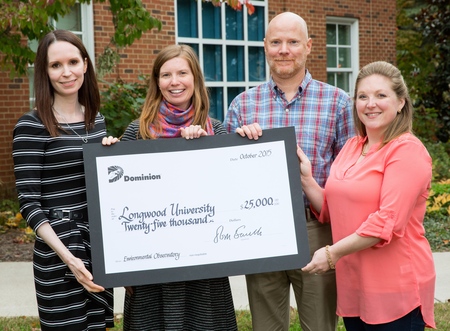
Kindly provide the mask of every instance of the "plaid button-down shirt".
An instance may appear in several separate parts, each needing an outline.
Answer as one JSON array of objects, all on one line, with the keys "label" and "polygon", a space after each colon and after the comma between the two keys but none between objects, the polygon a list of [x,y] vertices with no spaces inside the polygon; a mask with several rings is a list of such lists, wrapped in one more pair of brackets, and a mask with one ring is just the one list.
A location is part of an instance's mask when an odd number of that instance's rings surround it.
[{"label": "plaid button-down shirt", "polygon": [[224,123],[225,128],[229,133],[234,132],[239,127],[257,122],[264,129],[294,126],[298,144],[311,161],[313,176],[320,185],[324,187],[332,163],[348,138],[355,135],[352,113],[352,101],[346,92],[328,84],[312,79],[311,73],[307,72],[295,96],[289,103],[286,99],[284,93],[277,87],[271,78],[270,81],[248,90],[238,95],[230,105]]}]

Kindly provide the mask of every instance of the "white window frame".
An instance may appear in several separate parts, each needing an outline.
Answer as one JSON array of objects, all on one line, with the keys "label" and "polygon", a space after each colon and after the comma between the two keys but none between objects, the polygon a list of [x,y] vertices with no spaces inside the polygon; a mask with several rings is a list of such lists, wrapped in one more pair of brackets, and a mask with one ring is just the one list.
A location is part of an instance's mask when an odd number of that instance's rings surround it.
[{"label": "white window frame", "polygon": [[359,23],[358,19],[351,18],[335,17],[326,17],[326,24],[343,25],[350,25],[350,35],[351,63],[351,68],[331,68],[327,67],[327,73],[331,73],[342,72],[349,73],[349,94],[351,97],[354,93],[355,80],[359,71]]},{"label": "white window frame", "polygon": [[[82,29],[81,31],[73,30],[69,30],[80,37],[81,35],[81,39],[85,47],[94,66],[95,66],[95,55],[94,32],[94,27],[93,6],[91,1],[89,4],[84,3],[80,4],[80,8],[81,20],[80,25]],[[57,30],[58,26],[58,22],[52,19],[51,23]]]},{"label": "white window frame", "polygon": [[81,4],[81,23],[82,29],[81,34],[83,43],[86,48],[95,70],[95,62],[96,64],[95,55],[94,29],[93,2],[92,0],[89,4]]},{"label": "white window frame", "polygon": [[[226,39],[226,11],[222,7],[221,14],[221,39],[207,39],[203,38],[202,7],[203,1],[196,1],[197,7],[197,16],[199,21],[198,38],[186,37],[178,37],[178,15],[177,0],[174,0],[175,14],[175,40],[177,44],[197,44],[199,51],[199,59],[201,68],[204,68],[204,64],[203,45],[209,45],[222,46],[222,81],[205,81],[206,87],[218,87],[223,89],[223,113],[224,119],[228,108],[228,88],[238,87],[243,87],[245,90],[263,83],[263,81],[249,81],[249,66],[248,47],[264,47],[264,41],[248,41],[248,14],[246,6],[242,6],[243,15],[244,33],[243,40],[232,40]],[[244,46],[244,54],[245,72],[243,81],[228,81],[226,66],[227,46]],[[268,21],[268,0],[254,1],[251,3],[256,7],[264,7],[264,33],[267,29]],[[269,80],[270,74],[269,66],[264,58],[266,76],[265,81]],[[228,5],[222,4],[223,7]]]}]

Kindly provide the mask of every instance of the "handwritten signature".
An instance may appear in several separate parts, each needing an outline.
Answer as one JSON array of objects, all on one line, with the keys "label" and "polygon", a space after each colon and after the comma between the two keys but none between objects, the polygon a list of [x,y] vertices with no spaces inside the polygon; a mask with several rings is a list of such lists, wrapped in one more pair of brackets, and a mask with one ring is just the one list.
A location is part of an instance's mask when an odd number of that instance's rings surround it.
[{"label": "handwritten signature", "polygon": [[216,233],[213,242],[217,243],[221,241],[232,240],[243,239],[247,239],[251,237],[257,236],[261,236],[263,235],[262,231],[262,227],[260,227],[256,229],[250,230],[246,230],[246,226],[242,225],[235,229],[233,234],[233,232],[230,233],[226,231],[224,226],[222,225],[216,229]]}]

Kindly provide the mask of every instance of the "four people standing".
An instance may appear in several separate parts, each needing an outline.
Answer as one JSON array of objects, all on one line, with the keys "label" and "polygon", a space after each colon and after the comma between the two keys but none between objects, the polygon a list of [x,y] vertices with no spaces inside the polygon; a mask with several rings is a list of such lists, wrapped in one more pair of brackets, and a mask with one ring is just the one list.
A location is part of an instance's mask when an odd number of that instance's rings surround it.
[{"label": "four people standing", "polygon": [[[237,96],[230,105],[224,124],[227,130],[257,140],[264,129],[295,126],[306,207],[308,237],[312,260],[304,269],[246,275],[254,331],[289,330],[289,290],[293,286],[302,330],[323,331],[336,330],[336,282],[334,270],[337,265],[338,301],[337,314],[344,317],[347,330],[422,330],[426,326],[434,327],[433,302],[435,276],[430,247],[424,236],[423,219],[431,175],[431,161],[423,145],[411,134],[412,105],[398,69],[382,61],[363,67],[357,80],[353,110],[351,100],[344,91],[313,79],[305,64],[313,46],[305,21],[297,14],[286,12],[275,17],[269,24],[264,41],[265,54],[271,71],[271,80]],[[70,32],[53,31],[40,42],[35,65],[36,109],[20,118],[14,130],[13,156],[22,215],[37,234],[34,258],[35,281],[42,330],[102,330],[113,325],[112,292],[92,282],[82,150],[81,144],[103,140],[104,145],[115,143],[118,139],[105,137],[104,119],[98,112],[100,100],[92,64],[81,41]],[[197,57],[189,46],[173,45],[161,50],[154,62],[147,96],[140,118],[127,128],[122,140],[152,139],[182,137],[189,139],[226,132],[221,123],[209,117],[209,99]],[[212,279],[128,287],[125,300],[124,330],[237,330],[234,309],[228,277]],[[362,194],[358,188],[371,187],[372,191]],[[62,306],[67,308],[65,313],[56,313]],[[355,138],[354,121],[358,134]],[[406,328],[411,323],[416,327]]]}]

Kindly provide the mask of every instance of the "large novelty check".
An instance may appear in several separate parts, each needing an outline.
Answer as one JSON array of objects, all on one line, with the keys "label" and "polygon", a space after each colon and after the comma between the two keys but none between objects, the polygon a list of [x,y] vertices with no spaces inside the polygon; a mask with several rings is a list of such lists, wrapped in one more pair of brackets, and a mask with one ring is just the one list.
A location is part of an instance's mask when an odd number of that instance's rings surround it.
[{"label": "large novelty check", "polygon": [[202,137],[191,141],[181,138],[123,142],[110,146],[98,144],[85,144],[84,151],[94,278],[95,283],[108,287],[146,284],[208,278],[300,268],[309,262],[309,251],[294,128],[264,130],[260,140],[254,141],[235,134]]}]

